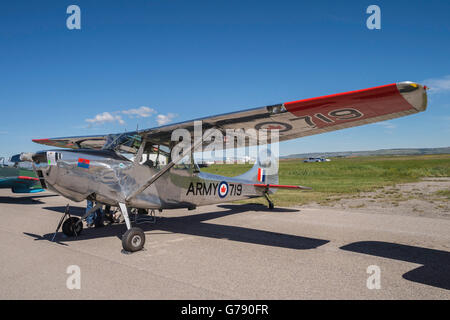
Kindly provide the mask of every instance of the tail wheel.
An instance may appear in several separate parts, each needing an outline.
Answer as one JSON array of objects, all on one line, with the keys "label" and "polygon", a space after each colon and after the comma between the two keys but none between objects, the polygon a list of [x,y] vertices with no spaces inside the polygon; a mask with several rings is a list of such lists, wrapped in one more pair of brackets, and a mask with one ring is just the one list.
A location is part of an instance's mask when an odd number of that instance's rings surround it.
[{"label": "tail wheel", "polygon": [[145,235],[142,229],[138,228],[131,228],[125,232],[122,237],[122,245],[124,250],[130,252],[134,252],[138,251],[142,249],[145,243]]},{"label": "tail wheel", "polygon": [[69,237],[77,236],[81,233],[83,229],[83,225],[80,219],[81,218],[74,217],[70,217],[66,220],[65,220],[62,226],[62,230],[65,235]]}]

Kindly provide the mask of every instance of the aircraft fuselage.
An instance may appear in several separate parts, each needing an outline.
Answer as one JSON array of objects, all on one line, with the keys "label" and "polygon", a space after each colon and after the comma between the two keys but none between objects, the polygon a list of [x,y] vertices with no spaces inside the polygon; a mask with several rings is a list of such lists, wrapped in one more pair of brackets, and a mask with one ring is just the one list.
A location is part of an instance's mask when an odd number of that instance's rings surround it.
[{"label": "aircraft fuselage", "polygon": [[76,202],[88,199],[115,206],[119,203],[126,203],[129,207],[149,209],[186,208],[193,208],[197,206],[224,202],[253,197],[263,196],[262,190],[255,188],[251,182],[237,177],[233,178],[199,172],[194,165],[176,165],[142,192],[128,200],[128,197],[146,183],[148,179],[158,172],[161,168],[135,163],[120,154],[107,150],[92,150],[81,149],[77,150],[58,150],[38,152],[33,156],[36,172],[43,187],[58,193]]}]

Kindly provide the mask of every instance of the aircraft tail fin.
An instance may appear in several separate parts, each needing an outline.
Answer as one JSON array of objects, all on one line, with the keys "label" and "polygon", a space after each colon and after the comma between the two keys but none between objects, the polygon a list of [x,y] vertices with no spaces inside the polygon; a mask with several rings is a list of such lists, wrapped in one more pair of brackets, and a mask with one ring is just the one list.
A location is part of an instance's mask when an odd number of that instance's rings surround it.
[{"label": "aircraft tail fin", "polygon": [[297,185],[279,185],[279,179],[278,175],[279,165],[278,158],[271,153],[269,149],[261,151],[253,166],[250,170],[236,178],[253,182],[253,185],[258,188],[263,188],[270,193],[274,193],[276,189],[288,189],[307,190],[311,190],[311,188]]},{"label": "aircraft tail fin", "polygon": [[248,171],[241,175],[236,178],[253,182],[256,184],[274,184],[274,185],[278,184],[278,158],[268,149],[263,149],[259,154],[252,168]]}]

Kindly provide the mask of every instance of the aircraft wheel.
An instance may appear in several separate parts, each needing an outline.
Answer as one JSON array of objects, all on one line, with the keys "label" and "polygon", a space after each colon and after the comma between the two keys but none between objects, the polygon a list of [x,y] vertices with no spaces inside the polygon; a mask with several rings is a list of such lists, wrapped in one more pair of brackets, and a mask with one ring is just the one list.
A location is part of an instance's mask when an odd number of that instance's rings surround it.
[{"label": "aircraft wheel", "polygon": [[71,217],[64,221],[64,222],[62,226],[62,230],[65,235],[69,237],[77,236],[81,233],[83,229],[83,225],[80,220],[80,218],[75,217]]},{"label": "aircraft wheel", "polygon": [[274,209],[274,205],[271,201],[269,204],[269,209],[272,210]]},{"label": "aircraft wheel", "polygon": [[138,251],[142,249],[145,243],[145,235],[142,229],[138,228],[131,228],[125,232],[122,237],[122,245],[124,250],[130,252],[134,252]]}]

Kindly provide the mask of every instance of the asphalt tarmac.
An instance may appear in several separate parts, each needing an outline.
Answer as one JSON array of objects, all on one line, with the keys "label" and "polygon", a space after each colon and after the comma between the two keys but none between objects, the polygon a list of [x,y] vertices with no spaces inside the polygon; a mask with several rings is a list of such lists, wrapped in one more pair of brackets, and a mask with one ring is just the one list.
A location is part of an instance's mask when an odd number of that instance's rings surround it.
[{"label": "asphalt tarmac", "polygon": [[[450,299],[450,219],[445,219],[374,213],[367,211],[353,212],[332,208],[276,208],[272,211],[261,205],[225,204],[201,207],[195,210],[167,210],[158,215],[157,224],[140,224],[146,235],[145,250],[130,255],[123,252],[120,238],[126,228],[124,224],[85,229],[78,238],[65,238],[61,232],[57,234],[55,243],[50,241],[67,203],[71,203],[71,214],[83,215],[85,203],[74,203],[48,192],[31,195],[12,194],[9,190],[0,190],[0,299],[267,299]],[[80,289],[69,289],[66,282],[73,274],[67,274],[68,266],[78,265],[80,273]]]}]

